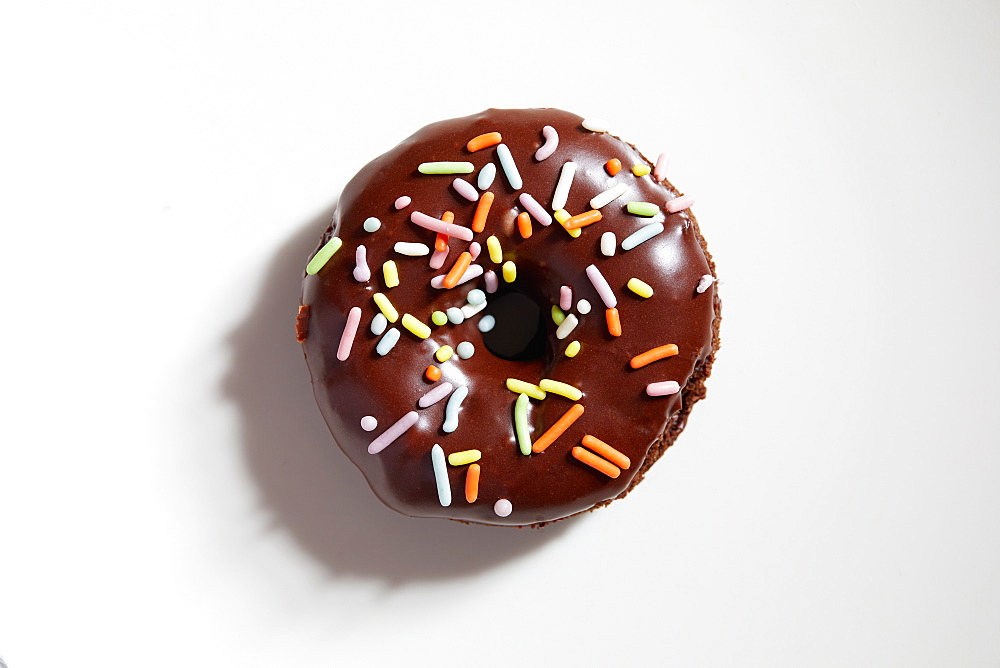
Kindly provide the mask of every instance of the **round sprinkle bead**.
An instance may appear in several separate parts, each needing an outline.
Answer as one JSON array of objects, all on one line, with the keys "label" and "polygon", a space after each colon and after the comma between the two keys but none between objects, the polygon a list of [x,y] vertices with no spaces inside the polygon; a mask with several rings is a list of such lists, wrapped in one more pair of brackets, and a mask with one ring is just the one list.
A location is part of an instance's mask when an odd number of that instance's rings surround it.
[{"label": "round sprinkle bead", "polygon": [[465,321],[465,316],[461,309],[456,307],[452,307],[447,309],[447,317],[449,321],[453,324],[460,324]]},{"label": "round sprinkle bead", "polygon": [[364,431],[368,432],[372,431],[377,428],[378,422],[376,418],[370,415],[367,415],[362,418],[360,422],[361,426]]},{"label": "round sprinkle bead", "polygon": [[475,354],[475,347],[471,342],[463,341],[456,346],[456,353],[460,359],[469,359]]},{"label": "round sprinkle bead", "polygon": [[434,311],[431,316],[431,320],[435,325],[440,326],[447,324],[448,318],[445,312],[441,311]]},{"label": "round sprinkle bead", "polygon": [[479,331],[485,333],[491,331],[495,326],[495,317],[491,315],[486,315],[481,318],[478,324]]},{"label": "round sprinkle bead", "polygon": [[373,233],[377,231],[381,226],[381,222],[378,218],[374,217],[369,217],[364,221],[363,226],[364,230],[369,233]]},{"label": "round sprinkle bead", "polygon": [[582,315],[586,315],[592,310],[592,306],[589,301],[585,299],[581,299],[577,304],[577,308],[578,312]]},{"label": "round sprinkle bead", "polygon": [[381,336],[385,331],[388,325],[388,320],[384,314],[378,313],[373,317],[370,327],[372,333],[377,336]]},{"label": "round sprinkle bead", "polygon": [[499,499],[494,506],[494,511],[497,516],[502,517],[508,517],[512,513],[513,507],[511,502],[506,499]]},{"label": "round sprinkle bead", "polygon": [[394,208],[397,210],[401,210],[409,206],[412,201],[410,197],[404,195],[396,199],[394,203]]},{"label": "round sprinkle bead", "polygon": [[467,298],[468,303],[474,305],[480,305],[486,301],[486,295],[482,290],[474,289],[468,293]]}]

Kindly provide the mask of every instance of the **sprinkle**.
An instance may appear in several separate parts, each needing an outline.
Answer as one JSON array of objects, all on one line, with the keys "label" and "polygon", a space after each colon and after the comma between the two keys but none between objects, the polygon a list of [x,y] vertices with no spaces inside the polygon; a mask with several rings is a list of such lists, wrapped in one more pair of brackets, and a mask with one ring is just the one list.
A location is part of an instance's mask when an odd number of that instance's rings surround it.
[{"label": "sprinkle", "polygon": [[412,200],[409,196],[401,196],[394,201],[394,207],[397,211],[409,206]]},{"label": "sprinkle", "polygon": [[431,256],[429,263],[429,267],[432,269],[438,270],[442,268],[449,252],[447,245],[443,250],[434,252]]},{"label": "sprinkle", "polygon": [[476,449],[471,449],[465,451],[457,452],[449,454],[447,458],[449,464],[456,467],[466,465],[480,460],[482,455],[480,450]]},{"label": "sprinkle", "polygon": [[578,228],[576,229],[567,229],[566,226],[567,221],[572,217],[565,209],[559,209],[554,212],[553,216],[556,220],[568,233],[572,238],[577,238],[582,234],[582,230]]},{"label": "sprinkle", "polygon": [[419,320],[407,312],[402,317],[401,323],[403,327],[419,338],[424,339],[428,338],[430,336],[431,330],[429,326]]},{"label": "sprinkle", "polygon": [[666,203],[666,208],[669,213],[676,213],[690,208],[694,203],[694,198],[688,195],[684,195],[671,200]]},{"label": "sprinkle", "polygon": [[608,257],[614,256],[617,242],[616,235],[612,232],[606,232],[602,234],[600,241],[600,249],[602,254]]},{"label": "sprinkle", "polygon": [[580,352],[581,346],[580,341],[574,340],[569,344],[565,350],[565,355],[570,358],[574,357]]},{"label": "sprinkle", "polygon": [[521,204],[534,219],[538,221],[541,225],[546,226],[550,225],[552,221],[551,215],[528,193],[523,193],[518,197]]},{"label": "sprinkle", "polygon": [[574,401],[578,401],[583,395],[582,391],[566,383],[549,379],[543,379],[539,382],[539,386],[544,392],[557,394],[568,398]]},{"label": "sprinkle", "polygon": [[580,299],[577,304],[577,310],[581,315],[585,315],[589,313],[592,309],[591,303],[585,299]]},{"label": "sprinkle", "polygon": [[628,212],[634,215],[649,217],[655,216],[659,212],[659,208],[654,203],[633,201],[627,204],[626,208]]},{"label": "sprinkle", "polygon": [[607,281],[596,265],[591,264],[586,269],[586,273],[597,292],[607,308],[613,308],[617,306],[617,299]]},{"label": "sprinkle", "polygon": [[467,470],[465,488],[465,496],[468,503],[474,503],[478,497],[479,483],[481,468],[479,464],[471,464]]},{"label": "sprinkle", "polygon": [[452,433],[458,428],[458,414],[462,403],[470,391],[467,386],[459,386],[452,394],[448,401],[445,411],[445,420],[442,426],[442,430],[447,433]]},{"label": "sprinkle", "polygon": [[460,178],[455,178],[453,182],[453,187],[459,195],[470,201],[475,201],[479,199],[479,193],[476,188],[466,181]]},{"label": "sprinkle", "polygon": [[645,298],[651,297],[654,293],[653,288],[643,281],[637,278],[631,278],[627,283],[627,288],[639,296]]},{"label": "sprinkle", "polygon": [[539,400],[545,399],[546,394],[536,385],[527,382],[512,378],[506,378],[506,388],[512,392],[524,394],[532,398]]},{"label": "sprinkle", "polygon": [[455,287],[460,279],[469,268],[472,261],[471,253],[465,251],[461,253],[451,269],[444,278],[443,283],[443,288],[450,289]]},{"label": "sprinkle", "polygon": [[560,175],[555,189],[552,201],[552,209],[556,210],[565,208],[576,170],[576,164],[571,161],[567,161],[561,169]]},{"label": "sprinkle", "polygon": [[485,333],[491,331],[495,326],[495,317],[491,315],[486,315],[481,318],[478,323],[478,328],[480,332]]},{"label": "sprinkle", "polygon": [[398,313],[387,297],[381,293],[374,293],[373,299],[380,310],[390,322],[395,323],[399,317]]},{"label": "sprinkle", "polygon": [[474,262],[477,259],[481,253],[482,247],[480,243],[476,242],[472,242],[469,246],[468,250]]},{"label": "sprinkle", "polygon": [[556,337],[561,340],[566,338],[575,328],[580,323],[574,314],[570,314],[565,317],[562,323],[559,324],[556,331]]},{"label": "sprinkle", "polygon": [[397,242],[394,246],[395,252],[404,255],[412,257],[425,256],[431,252],[429,247],[422,243]]},{"label": "sprinkle", "polygon": [[438,326],[442,326],[446,324],[448,320],[446,313],[439,310],[437,310],[432,313],[431,317],[432,323]]},{"label": "sprinkle", "polygon": [[609,204],[623,195],[627,192],[628,186],[624,183],[618,183],[607,190],[594,197],[590,202],[592,209],[599,209]]},{"label": "sprinkle", "polygon": [[373,318],[370,327],[372,333],[377,336],[381,336],[385,331],[388,325],[388,320],[383,313],[377,313]]},{"label": "sprinkle", "polygon": [[438,162],[429,162],[421,163],[418,167],[418,171],[423,174],[435,175],[446,174],[464,174],[474,172],[474,165],[470,162],[458,162],[440,161]]},{"label": "sprinkle", "polygon": [[512,261],[507,261],[502,266],[502,273],[505,282],[510,283],[515,282],[517,273],[516,270],[516,264]]},{"label": "sprinkle", "polygon": [[497,146],[497,155],[504,173],[511,188],[518,191],[522,186],[522,180],[509,148],[502,143]]},{"label": "sprinkle", "polygon": [[664,381],[662,382],[647,384],[646,393],[650,396],[661,396],[676,394],[680,389],[679,384],[675,381]]},{"label": "sprinkle", "polygon": [[566,411],[564,415],[557,420],[541,437],[534,442],[531,450],[535,453],[541,453],[546,449],[574,423],[584,412],[584,405],[576,403]]},{"label": "sprinkle", "polygon": [[384,335],[380,340],[376,347],[377,355],[384,356],[390,352],[400,338],[400,333],[398,329],[392,326]]},{"label": "sprinkle", "polygon": [[309,275],[314,275],[318,273],[328,261],[342,246],[342,240],[338,237],[334,236],[325,244],[319,249],[307,265],[306,272]]},{"label": "sprinkle", "polygon": [[[472,228],[473,232],[478,233],[484,230],[486,221],[495,196],[492,192],[485,192],[480,199],[473,217]],[[471,240],[471,236],[466,240]]]},{"label": "sprinkle", "polygon": [[367,282],[371,277],[371,273],[367,263],[366,252],[366,247],[363,245],[359,245],[356,250],[356,266],[352,273],[357,282]]},{"label": "sprinkle", "polygon": [[621,243],[621,247],[623,251],[628,251],[656,236],[664,231],[664,225],[661,223],[656,223],[647,225],[625,238]]},{"label": "sprinkle", "polygon": [[632,172],[635,176],[639,177],[644,176],[650,173],[651,169],[648,164],[635,164],[632,168]]},{"label": "sprinkle", "polygon": [[610,445],[599,439],[589,434],[583,437],[582,444],[622,469],[626,469],[630,468],[631,462],[628,457]]},{"label": "sprinkle", "polygon": [[492,235],[487,238],[487,247],[489,256],[492,262],[499,264],[502,262],[502,249],[499,240],[495,235]]},{"label": "sprinkle", "polygon": [[475,346],[471,342],[463,341],[456,346],[456,352],[460,359],[469,359],[475,354]]},{"label": "sprinkle", "polygon": [[349,312],[338,348],[337,355],[338,360],[343,361],[349,357],[355,336],[357,332],[361,317],[362,311],[360,307],[354,306]]},{"label": "sprinkle", "polygon": [[559,307],[566,312],[572,308],[572,287],[564,285],[560,287],[560,296]]},{"label": "sprinkle", "polygon": [[363,226],[364,230],[369,233],[373,233],[377,231],[381,226],[381,222],[378,218],[374,217],[369,217],[364,221]]},{"label": "sprinkle", "polygon": [[449,307],[446,312],[449,320],[452,324],[460,324],[464,322],[465,318],[464,314],[460,308],[456,307]]},{"label": "sprinkle", "polygon": [[467,149],[471,152],[475,152],[488,147],[496,145],[502,141],[502,135],[498,132],[491,132],[476,136],[468,142]]},{"label": "sprinkle", "polygon": [[595,209],[571,217],[564,223],[564,227],[568,230],[578,229],[591,224],[598,222],[603,219],[601,212]]},{"label": "sprinkle", "polygon": [[481,290],[477,289],[473,289],[468,293],[467,298],[468,303],[474,305],[478,305],[483,303],[486,301],[486,297],[485,293]]},{"label": "sprinkle", "polygon": [[715,281],[715,277],[709,274],[707,274],[700,277],[699,282],[696,288],[696,292],[700,294],[705,292]]},{"label": "sprinkle", "polygon": [[551,126],[545,125],[541,131],[545,141],[541,147],[535,153],[535,159],[540,162],[545,160],[553,154],[558,147],[559,139],[558,132]]},{"label": "sprinkle", "polygon": [[466,320],[468,319],[486,308],[487,304],[484,302],[477,305],[467,304],[460,308]]},{"label": "sprinkle", "polygon": [[531,441],[530,437],[527,413],[529,402],[529,395],[525,393],[520,393],[515,403],[514,412],[514,422],[516,438],[521,454],[526,455],[531,455]]},{"label": "sprinkle", "polygon": [[418,211],[413,211],[410,216],[410,221],[421,227],[450,236],[453,236],[460,240],[470,242],[473,238],[473,230],[434,218]]},{"label": "sprinkle", "polygon": [[447,345],[442,345],[435,353],[435,357],[437,361],[441,363],[445,362],[452,357],[454,351],[451,346]]},{"label": "sprinkle", "polygon": [[[484,270],[482,266],[477,264],[472,264],[465,272],[455,285],[461,285],[482,275]],[[431,279],[430,286],[436,289],[444,289],[444,283],[445,275],[439,275]]]},{"label": "sprinkle", "polygon": [[420,408],[427,408],[437,403],[446,397],[454,389],[452,384],[447,381],[435,386],[430,390],[419,398],[417,403]]},{"label": "sprinkle", "polygon": [[621,336],[622,331],[619,313],[617,308],[608,308],[606,311],[606,318],[608,330],[611,335],[615,337]]},{"label": "sprinkle", "polygon": [[450,505],[452,500],[450,485],[446,468],[445,457],[443,450],[439,444],[434,444],[431,450],[431,458],[439,501],[442,506],[446,507]]},{"label": "sprinkle", "polygon": [[377,454],[383,450],[409,429],[417,423],[419,417],[417,411],[410,411],[402,417],[369,444],[368,449],[369,454]]},{"label": "sprinkle", "polygon": [[605,163],[605,169],[610,176],[614,176],[618,174],[622,167],[621,161],[616,158],[612,158]]},{"label": "sprinkle", "polygon": [[304,304],[299,306],[295,324],[296,334],[296,341],[301,343],[307,340],[311,308],[311,305]]},{"label": "sprinkle", "polygon": [[508,517],[512,512],[513,508],[510,501],[502,498],[497,501],[494,505],[494,511],[497,516],[502,517]]},{"label": "sprinkle", "polygon": [[604,459],[578,446],[574,446],[571,451],[572,456],[583,463],[603,473],[611,478],[616,478],[620,476],[621,471],[618,467]]},{"label": "sprinkle", "polygon": [[562,309],[556,305],[551,306],[551,316],[554,323],[557,327],[564,321],[566,316]]},{"label": "sprinkle", "polygon": [[429,381],[434,382],[440,380],[442,374],[440,368],[434,365],[429,365],[425,371],[425,376]]},{"label": "sprinkle", "polygon": [[[449,247],[448,244],[449,237],[447,235],[437,232],[435,240],[435,251],[447,251]],[[442,220],[446,222],[453,222],[454,216],[452,212],[446,212],[442,216]]]},{"label": "sprinkle", "polygon": [[652,349],[633,357],[630,362],[631,368],[636,369],[643,367],[655,361],[668,357],[677,355],[679,353],[677,344],[667,344]]},{"label": "sprinkle", "polygon": [[666,171],[669,160],[667,153],[662,153],[657,157],[653,171],[653,179],[658,182],[663,181],[666,175]]},{"label": "sprinkle", "polygon": [[532,233],[531,218],[527,212],[520,212],[517,217],[517,225],[522,238],[527,239],[531,237]]},{"label": "sprinkle", "polygon": [[383,271],[384,281],[387,289],[395,287],[399,285],[400,281],[397,267],[394,261],[389,260],[383,263]]},{"label": "sprinkle", "polygon": [[480,190],[487,190],[492,184],[496,175],[496,166],[491,162],[482,167],[477,178],[477,184]]},{"label": "sprinkle", "polygon": [[486,290],[487,293],[491,294],[495,293],[498,288],[498,277],[494,271],[490,270],[490,271],[485,272],[484,278]]},{"label": "sprinkle", "polygon": [[377,419],[373,416],[367,415],[362,417],[360,423],[363,430],[367,432],[373,431],[377,427],[378,423]]},{"label": "sprinkle", "polygon": [[610,125],[608,121],[600,118],[590,118],[582,121],[581,125],[586,129],[595,132],[602,133],[610,131]]}]

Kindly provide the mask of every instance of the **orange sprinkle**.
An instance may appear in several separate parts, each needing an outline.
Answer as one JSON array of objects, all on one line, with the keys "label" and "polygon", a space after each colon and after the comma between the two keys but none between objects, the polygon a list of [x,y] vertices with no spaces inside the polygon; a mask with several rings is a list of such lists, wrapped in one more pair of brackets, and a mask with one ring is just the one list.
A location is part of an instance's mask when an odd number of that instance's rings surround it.
[{"label": "orange sprinkle", "polygon": [[597,222],[602,219],[602,213],[598,210],[593,210],[570,217],[563,225],[567,230],[571,230],[580,228]]},{"label": "orange sprinkle", "polygon": [[465,487],[465,496],[468,503],[473,503],[478,499],[479,483],[481,468],[479,464],[474,463],[468,466]]},{"label": "orange sprinkle", "polygon": [[[442,215],[441,220],[447,223],[454,223],[454,213],[450,211],[445,211]],[[447,239],[447,235],[443,235]]]},{"label": "orange sprinkle", "polygon": [[584,412],[584,405],[576,403],[571,407],[538,439],[532,444],[532,451],[535,453],[541,453],[547,448],[573,424]]},{"label": "orange sprinkle", "polygon": [[475,212],[471,227],[474,232],[478,233],[483,231],[485,226],[486,220],[495,197],[494,193],[487,191],[481,196]]},{"label": "orange sprinkle", "polygon": [[629,365],[634,369],[638,369],[655,361],[671,356],[677,355],[679,353],[677,344],[666,344],[652,349],[632,358]]},{"label": "orange sprinkle", "polygon": [[449,237],[441,233],[438,233],[435,242],[435,251],[442,252],[448,250],[448,243]]},{"label": "orange sprinkle", "polygon": [[517,225],[522,238],[527,239],[531,237],[532,233],[532,227],[530,217],[527,212],[520,212],[517,217]]},{"label": "orange sprinkle", "polygon": [[468,142],[467,149],[471,152],[475,152],[488,147],[498,144],[502,141],[502,135],[498,132],[492,132],[479,135]]},{"label": "orange sprinkle", "polygon": [[621,336],[622,332],[621,324],[619,314],[617,308],[610,308],[606,310],[606,317],[608,330],[611,335],[616,337]]},{"label": "orange sprinkle", "polygon": [[621,163],[618,159],[614,158],[606,162],[605,168],[609,175],[614,176],[619,173],[622,167]]},{"label": "orange sprinkle", "polygon": [[444,278],[443,285],[447,290],[455,287],[463,275],[470,267],[472,259],[471,253],[467,251],[463,251],[460,255],[451,269]]},{"label": "orange sprinkle", "polygon": [[441,372],[440,368],[434,365],[429,365],[425,371],[425,376],[429,381],[434,382],[438,381],[441,377]]},{"label": "orange sprinkle", "polygon": [[618,467],[604,459],[595,455],[581,447],[575,446],[572,450],[572,456],[578,460],[586,464],[612,478],[617,478],[621,472]]},{"label": "orange sprinkle", "polygon": [[630,459],[625,455],[608,444],[591,435],[585,435],[582,440],[583,445],[611,462],[622,469],[628,469],[630,466]]}]

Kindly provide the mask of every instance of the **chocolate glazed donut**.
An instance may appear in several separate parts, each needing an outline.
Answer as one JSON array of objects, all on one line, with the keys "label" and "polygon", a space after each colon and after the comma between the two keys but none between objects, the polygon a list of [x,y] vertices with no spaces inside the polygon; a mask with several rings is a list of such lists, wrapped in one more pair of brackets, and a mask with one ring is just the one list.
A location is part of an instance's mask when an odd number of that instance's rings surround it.
[{"label": "chocolate glazed donut", "polygon": [[[429,125],[363,168],[345,188],[335,216],[307,270],[297,325],[319,405],[335,439],[385,505],[407,515],[500,525],[539,525],[586,511],[626,495],[681,432],[693,404],[702,398],[717,346],[720,306],[714,283],[715,267],[685,198],[636,149],[578,116],[554,109],[494,110]],[[553,201],[567,161],[576,165],[566,202]],[[471,278],[452,288],[431,286],[433,277]],[[473,288],[487,293],[484,308],[466,302]],[[432,312],[463,308],[446,325]],[[525,411],[519,441],[514,413],[518,400]],[[434,252],[447,230],[448,254]],[[609,290],[597,291],[604,278]]]}]

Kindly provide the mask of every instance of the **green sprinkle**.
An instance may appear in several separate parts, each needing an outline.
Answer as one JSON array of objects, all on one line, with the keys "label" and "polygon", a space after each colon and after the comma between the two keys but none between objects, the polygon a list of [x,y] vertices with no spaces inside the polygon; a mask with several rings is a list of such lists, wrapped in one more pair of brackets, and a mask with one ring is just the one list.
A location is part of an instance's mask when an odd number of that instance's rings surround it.
[{"label": "green sprinkle", "polygon": [[418,171],[423,174],[468,174],[474,172],[474,165],[470,162],[425,162],[418,165]]},{"label": "green sprinkle", "polygon": [[431,316],[431,319],[434,324],[438,326],[442,326],[446,324],[448,320],[446,313],[442,311],[434,311]]},{"label": "green sprinkle", "polygon": [[632,214],[641,216],[650,217],[655,216],[659,211],[659,207],[652,203],[646,202],[629,202],[627,205],[627,211]]},{"label": "green sprinkle", "polygon": [[637,164],[632,167],[632,173],[636,176],[643,176],[649,174],[651,170],[650,166],[645,164]]},{"label": "green sprinkle", "polygon": [[551,315],[552,319],[556,326],[560,326],[565,319],[565,313],[557,305],[553,305],[551,309]]},{"label": "green sprinkle", "polygon": [[520,450],[523,455],[530,455],[532,451],[532,445],[528,429],[527,409],[529,404],[529,398],[527,394],[521,393],[515,403],[514,415],[515,429],[517,440]]},{"label": "green sprinkle", "polygon": [[328,261],[342,246],[342,240],[338,237],[334,236],[314,255],[307,265],[306,269],[306,273],[310,275],[315,275],[323,268]]}]

